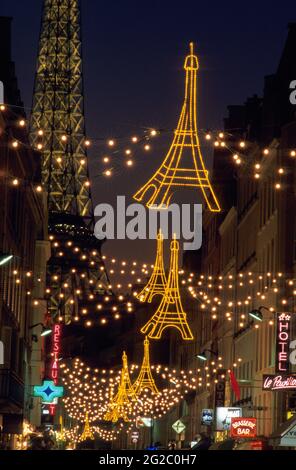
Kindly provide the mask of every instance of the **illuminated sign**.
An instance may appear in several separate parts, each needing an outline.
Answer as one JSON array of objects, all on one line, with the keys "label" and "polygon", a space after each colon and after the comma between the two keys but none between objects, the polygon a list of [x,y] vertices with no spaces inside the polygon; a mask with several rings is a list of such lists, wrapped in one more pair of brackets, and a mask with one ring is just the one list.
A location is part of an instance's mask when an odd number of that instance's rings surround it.
[{"label": "illuminated sign", "polygon": [[276,346],[276,362],[275,364],[276,372],[289,372],[289,348],[291,329],[291,315],[284,313],[277,313],[277,323]]},{"label": "illuminated sign", "polygon": [[59,324],[55,324],[54,327],[53,332],[53,336],[52,351],[53,361],[51,367],[51,377],[55,384],[57,384],[58,376],[58,359],[60,350],[61,332],[61,325]]},{"label": "illuminated sign", "polygon": [[225,370],[221,370],[217,375],[217,382],[215,388],[215,408],[220,407],[224,407],[225,403],[225,392],[226,384],[225,375],[226,371]]},{"label": "illuminated sign", "polygon": [[231,427],[230,429],[231,433],[231,437],[236,438],[253,438],[257,436],[257,422],[256,418],[231,418]]},{"label": "illuminated sign", "polygon": [[221,431],[230,430],[231,424],[231,419],[234,418],[240,418],[242,415],[242,408],[234,407],[217,407],[216,410],[216,429],[217,431]]},{"label": "illuminated sign", "polygon": [[[61,336],[61,325],[57,323],[55,324],[54,324],[52,340],[52,352],[51,354],[53,358],[51,366],[51,377],[55,385],[57,385],[58,381],[58,362],[60,350]],[[55,415],[55,407],[53,404],[51,407],[50,413],[51,415]]]},{"label": "illuminated sign", "polygon": [[201,419],[201,424],[204,425],[209,426],[213,423],[214,417],[214,413],[213,409],[204,409],[202,410]]},{"label": "illuminated sign", "polygon": [[62,397],[64,392],[64,388],[61,386],[56,386],[53,381],[49,380],[44,380],[42,385],[40,386],[34,386],[33,393],[35,397],[41,397],[42,401],[46,403],[52,403],[56,397],[57,398]]},{"label": "illuminated sign", "polygon": [[280,390],[296,390],[296,375],[294,374],[286,375],[279,374],[277,375],[263,375],[263,390],[275,391]]}]

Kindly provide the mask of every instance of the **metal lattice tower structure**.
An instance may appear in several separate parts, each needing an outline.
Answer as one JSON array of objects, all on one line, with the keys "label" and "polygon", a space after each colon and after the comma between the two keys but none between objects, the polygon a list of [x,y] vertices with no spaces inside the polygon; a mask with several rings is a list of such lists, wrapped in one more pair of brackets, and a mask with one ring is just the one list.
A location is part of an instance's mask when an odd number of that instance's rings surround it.
[{"label": "metal lattice tower structure", "polygon": [[[46,194],[49,219],[49,232],[53,240],[57,241],[59,247],[69,246],[64,252],[63,260],[54,250],[48,265],[48,275],[51,292],[50,310],[53,315],[63,315],[69,323],[79,303],[79,299],[72,295],[74,291],[103,293],[108,289],[109,281],[101,258],[100,249],[101,243],[93,235],[94,219],[88,172],[87,149],[89,142],[85,136],[84,106],[80,22],[80,7],[79,0],[44,0],[34,89],[33,102],[30,124],[30,138],[33,146],[39,148],[42,153],[42,178],[43,188]],[[95,252],[92,265],[85,263],[79,267],[87,273],[82,286],[77,271],[77,262],[68,242],[77,247],[89,259],[90,252]],[[67,285],[67,291],[63,292],[61,301],[61,285]]]}]

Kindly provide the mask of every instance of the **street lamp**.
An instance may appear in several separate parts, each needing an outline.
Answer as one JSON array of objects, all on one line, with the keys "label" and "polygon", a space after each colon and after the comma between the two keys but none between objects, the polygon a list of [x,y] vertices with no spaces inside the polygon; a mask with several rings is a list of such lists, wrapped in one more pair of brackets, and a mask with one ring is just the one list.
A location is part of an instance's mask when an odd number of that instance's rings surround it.
[{"label": "street lamp", "polygon": [[218,353],[210,349],[206,349],[204,350],[200,353],[196,354],[196,357],[201,360],[203,361],[207,361],[206,351],[207,352],[211,352],[209,353],[213,354],[218,357]]},{"label": "street lamp", "polygon": [[2,253],[0,255],[0,266],[4,265],[10,261],[13,257],[14,256],[10,254],[6,254]]},{"label": "street lamp", "polygon": [[42,325],[42,329],[40,335],[41,336],[46,336],[52,333],[52,328],[48,327],[47,327],[42,323],[37,323],[28,327],[30,328],[28,329],[33,329],[35,327],[40,325],[41,327]]},{"label": "street lamp", "polygon": [[253,309],[249,312],[249,316],[258,321],[262,322],[263,320],[263,314],[261,310],[264,309],[269,311],[269,308],[264,306],[261,306],[257,309]]}]

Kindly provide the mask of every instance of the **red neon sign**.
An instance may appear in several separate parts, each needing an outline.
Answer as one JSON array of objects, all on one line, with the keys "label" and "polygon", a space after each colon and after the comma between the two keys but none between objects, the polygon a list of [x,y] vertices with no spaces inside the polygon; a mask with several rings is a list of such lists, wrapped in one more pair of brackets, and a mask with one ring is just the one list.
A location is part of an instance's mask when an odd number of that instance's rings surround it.
[{"label": "red neon sign", "polygon": [[55,324],[54,327],[53,334],[52,353],[53,361],[51,367],[51,377],[55,384],[57,384],[58,378],[58,359],[60,350],[61,332],[61,325],[59,324]]},{"label": "red neon sign", "polygon": [[231,437],[238,438],[253,438],[257,436],[257,419],[255,418],[231,418]]},{"label": "red neon sign", "polygon": [[290,339],[291,321],[290,323],[291,315],[284,313],[277,313],[277,328],[276,351],[276,362],[275,366],[276,368],[276,372],[288,372],[290,367],[289,362],[289,347]]},{"label": "red neon sign", "polygon": [[[55,385],[57,385],[58,379],[58,362],[60,350],[61,336],[61,325],[59,324],[55,324],[53,330],[52,351],[52,356],[53,358],[51,366],[51,377]],[[51,416],[55,415],[56,407],[53,403],[49,408],[50,414]]]}]

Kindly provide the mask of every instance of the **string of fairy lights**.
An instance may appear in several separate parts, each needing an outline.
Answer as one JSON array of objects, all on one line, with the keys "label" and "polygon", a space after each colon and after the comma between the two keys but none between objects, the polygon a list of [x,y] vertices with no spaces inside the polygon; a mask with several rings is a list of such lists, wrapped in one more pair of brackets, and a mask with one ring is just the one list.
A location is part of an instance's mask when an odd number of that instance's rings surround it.
[{"label": "string of fairy lights", "polygon": [[[136,162],[135,157],[136,153],[140,151],[146,153],[152,150],[151,140],[162,135],[172,133],[172,129],[144,127],[140,133],[127,136],[118,136],[110,138],[99,137],[85,138],[84,143],[86,149],[93,145],[94,149],[99,147],[100,159],[102,167],[97,176],[109,178],[118,173],[118,169],[123,167],[132,168]],[[228,131],[200,129],[200,131],[203,136],[205,143],[211,144],[216,149],[228,150],[235,167],[244,167],[248,169],[247,175],[249,175],[256,180],[261,180],[263,175],[262,170],[264,166],[264,162],[272,152],[272,149],[265,147],[260,150],[261,158],[250,158],[249,154],[254,147],[252,142],[237,138],[235,135]],[[279,166],[275,168],[274,179],[274,188],[277,190],[283,189],[283,178],[288,172],[284,166]],[[12,186],[16,187],[33,182],[12,175],[5,175]],[[23,146],[31,149],[30,144],[9,135],[11,148],[16,150]],[[23,117],[19,119],[19,115],[15,114],[16,118],[13,124],[20,129],[28,127],[28,121]],[[44,134],[44,129],[39,129],[38,133],[40,140],[37,144],[36,150],[42,151],[44,144],[42,143]],[[13,113],[14,105],[1,104],[0,109],[4,114],[8,109]],[[296,157],[296,149],[292,148],[287,148],[284,152],[293,159]],[[67,134],[61,133],[60,140],[66,144],[70,138]],[[38,184],[34,186],[37,192],[42,192],[42,185]],[[88,180],[83,183],[89,187],[92,183]],[[87,161],[82,158],[81,164],[87,165]],[[104,145],[104,149],[100,148]]]},{"label": "string of fairy lights", "polygon": [[[85,423],[86,415],[92,431],[98,434],[100,438],[109,441],[115,440],[122,431],[128,432],[136,422],[139,416],[155,419],[161,418],[180,402],[189,392],[199,389],[208,389],[212,382],[217,383],[217,375],[224,369],[223,358],[220,356],[210,362],[202,368],[183,370],[171,369],[167,366],[161,365],[151,365],[151,371],[157,383],[158,393],[154,393],[147,389],[141,390],[137,400],[129,402],[126,406],[128,413],[128,422],[120,420],[112,424],[112,429],[106,427],[103,422],[108,406],[120,384],[120,371],[116,369],[91,368],[77,357],[70,362],[61,364],[62,380],[67,394],[63,399],[63,404],[68,416],[77,423],[68,431],[64,430],[64,437],[75,443],[79,442],[81,434],[81,428]],[[140,366],[132,363],[128,369],[132,380],[138,373]],[[240,357],[232,364],[232,368],[236,368],[243,361]]]}]

